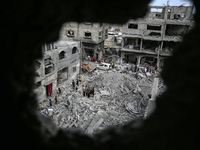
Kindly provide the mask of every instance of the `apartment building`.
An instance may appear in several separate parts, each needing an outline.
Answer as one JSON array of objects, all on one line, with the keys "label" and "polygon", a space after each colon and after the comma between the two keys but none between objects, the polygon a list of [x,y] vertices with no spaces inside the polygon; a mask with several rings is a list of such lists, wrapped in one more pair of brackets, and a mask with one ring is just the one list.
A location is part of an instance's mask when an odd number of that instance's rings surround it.
[{"label": "apartment building", "polygon": [[137,20],[130,20],[125,24],[123,25],[122,30],[122,35],[123,39],[122,42],[121,55],[122,59],[126,62],[131,62],[138,65],[143,65],[146,63],[152,65],[156,65],[162,67],[164,63],[164,59],[165,59],[171,55],[174,49],[182,40],[183,35],[187,34],[194,24],[192,12],[193,12],[193,6],[149,6],[149,11],[145,18],[141,18]]},{"label": "apartment building", "polygon": [[108,26],[106,24],[102,23],[96,23],[86,22],[82,23],[70,22],[65,24],[64,23],[62,30],[60,34],[62,40],[69,41],[80,41],[81,45],[82,54],[82,58],[87,58],[89,54],[90,56],[90,58],[95,57],[96,57],[96,59],[100,58],[101,59],[103,54],[105,53],[104,46],[104,41],[107,37],[108,30]]},{"label": "apartment building", "polygon": [[70,82],[71,84],[71,79],[74,79],[79,72],[80,66],[80,42],[72,41],[57,41],[59,42],[48,44],[46,44],[42,47],[43,51],[43,58],[40,60],[35,60],[36,76],[35,80],[35,84],[33,88],[34,91],[37,95],[39,102],[41,102],[55,94],[60,86],[61,83]]}]

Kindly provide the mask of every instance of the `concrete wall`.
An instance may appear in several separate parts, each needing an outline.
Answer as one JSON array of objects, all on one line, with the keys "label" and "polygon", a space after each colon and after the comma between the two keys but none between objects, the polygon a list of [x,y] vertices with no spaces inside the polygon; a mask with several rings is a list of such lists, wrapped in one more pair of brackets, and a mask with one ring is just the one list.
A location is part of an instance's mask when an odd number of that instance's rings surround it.
[{"label": "concrete wall", "polygon": [[[47,98],[46,93],[46,88],[45,86],[51,83],[53,83],[52,91],[53,90],[54,92],[57,88],[57,83],[58,71],[62,70],[64,68],[68,67],[68,76],[67,80],[70,80],[76,77],[76,76],[79,72],[80,66],[80,54],[79,56],[80,50],[80,43],[78,42],[66,42],[66,44],[59,46],[59,44],[55,44],[59,48],[46,51],[43,54],[43,60],[40,60],[41,64],[39,69],[37,70],[36,70],[39,74],[40,76],[35,79],[35,83],[37,82],[41,82],[41,86],[39,88],[35,89],[34,90],[38,97],[39,102]],[[45,75],[44,70],[44,59],[47,59],[45,58],[50,58],[53,60],[54,66],[54,71],[50,73]],[[59,59],[59,53],[61,52],[64,51],[65,53],[65,58],[61,59]],[[77,48],[77,52],[74,54],[72,54],[72,50],[75,46]],[[73,67],[76,67],[76,71],[74,73],[73,71]]]},{"label": "concrete wall", "polygon": [[[97,43],[101,42],[105,40],[106,31],[108,28],[109,27],[105,24],[101,24],[103,25],[100,27],[100,23],[79,23],[79,24],[75,22],[70,22],[65,24],[64,23],[62,30],[60,32],[60,39],[68,41],[82,41],[80,40],[87,42]],[[74,36],[69,36],[66,34],[68,30],[73,30],[74,32]],[[85,38],[85,32],[91,32],[91,39],[87,38]],[[99,32],[101,32],[101,38],[99,38]]]}]

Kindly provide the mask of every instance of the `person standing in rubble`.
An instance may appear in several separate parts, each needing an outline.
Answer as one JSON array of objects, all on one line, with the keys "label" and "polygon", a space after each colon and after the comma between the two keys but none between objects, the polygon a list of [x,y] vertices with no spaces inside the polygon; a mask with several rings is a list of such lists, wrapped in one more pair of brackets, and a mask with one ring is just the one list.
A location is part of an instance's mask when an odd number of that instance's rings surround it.
[{"label": "person standing in rubble", "polygon": [[114,68],[114,63],[112,61],[112,68]]},{"label": "person standing in rubble", "polygon": [[137,72],[137,65],[135,65],[135,69],[134,72]]},{"label": "person standing in rubble", "polygon": [[78,89],[78,85],[76,83],[76,93]]},{"label": "person standing in rubble", "polygon": [[85,87],[85,96],[87,96],[87,84]]},{"label": "person standing in rubble", "polygon": [[148,64],[147,71],[148,73],[150,70],[150,68]]},{"label": "person standing in rubble", "polygon": [[57,103],[57,96],[55,96],[55,103]]},{"label": "person standing in rubble", "polygon": [[72,88],[75,89],[75,82],[76,81],[72,80]]},{"label": "person standing in rubble", "polygon": [[52,102],[50,98],[49,101],[50,106],[52,106]]},{"label": "person standing in rubble", "polygon": [[87,91],[87,95],[89,99],[90,97],[90,87],[88,86]]},{"label": "person standing in rubble", "polygon": [[131,67],[130,69],[132,72],[133,69],[133,65],[131,63]]},{"label": "person standing in rubble", "polygon": [[90,95],[91,93],[94,97],[94,87],[92,88],[90,88]]},{"label": "person standing in rubble", "polygon": [[146,74],[147,70],[147,69],[145,65],[145,69],[144,70]]}]

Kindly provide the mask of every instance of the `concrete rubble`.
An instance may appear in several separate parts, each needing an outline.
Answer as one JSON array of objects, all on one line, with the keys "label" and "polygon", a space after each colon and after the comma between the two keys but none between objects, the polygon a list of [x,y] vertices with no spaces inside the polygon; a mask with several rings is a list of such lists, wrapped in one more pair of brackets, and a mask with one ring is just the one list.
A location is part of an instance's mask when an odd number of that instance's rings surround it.
[{"label": "concrete rubble", "polygon": [[[150,73],[144,73],[143,71],[135,72],[125,69],[115,69],[107,71],[97,70],[93,71],[91,77],[87,75],[87,73],[80,75],[82,81],[79,85],[78,93],[72,89],[71,83],[66,84],[66,83],[61,86],[62,94],[60,95],[54,94],[51,99],[53,100],[53,106],[49,107],[49,102],[47,101],[40,105],[40,110],[43,115],[47,116],[47,109],[53,109],[53,113],[49,113],[47,117],[51,118],[58,128],[67,129],[77,129],[81,130],[86,133],[90,134],[94,134],[99,132],[108,127],[113,126],[121,126],[126,123],[132,120],[139,119],[143,119],[146,109],[151,93],[153,81],[155,75]],[[94,96],[89,98],[82,96],[82,85],[86,85],[94,88],[95,92]],[[159,79],[158,88],[158,95],[162,93],[165,89],[165,85],[161,79]],[[58,99],[58,103],[55,105],[54,96],[57,95]],[[121,68],[125,68],[122,64]]]}]

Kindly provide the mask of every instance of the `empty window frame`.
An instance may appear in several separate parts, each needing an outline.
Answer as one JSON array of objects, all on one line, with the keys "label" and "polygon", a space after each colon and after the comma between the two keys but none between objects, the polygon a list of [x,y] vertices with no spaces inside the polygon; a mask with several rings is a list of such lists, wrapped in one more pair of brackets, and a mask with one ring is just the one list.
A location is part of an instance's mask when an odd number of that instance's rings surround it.
[{"label": "empty window frame", "polygon": [[57,80],[57,84],[61,84],[62,82],[67,80],[68,78],[68,67],[65,68],[61,70],[57,72],[59,73],[56,75],[58,75]]},{"label": "empty window frame", "polygon": [[147,30],[156,30],[161,31],[161,27],[163,26],[160,25],[147,25]]},{"label": "empty window frame", "polygon": [[73,67],[73,72],[76,72],[76,67],[77,66]]},{"label": "empty window frame", "polygon": [[162,33],[152,32],[148,35],[151,36],[159,36],[160,38],[161,34]]},{"label": "empty window frame", "polygon": [[166,30],[165,35],[168,36],[182,36],[186,34],[189,30],[189,25],[175,25],[169,24],[166,26]]},{"label": "empty window frame", "polygon": [[63,51],[59,53],[59,59],[64,59],[65,57],[65,52]]},{"label": "empty window frame", "polygon": [[50,58],[46,58],[45,60],[44,58],[44,64],[45,66],[48,65],[52,64],[53,62],[54,61]]},{"label": "empty window frame", "polygon": [[91,38],[91,32],[85,32],[85,38]]},{"label": "empty window frame", "polygon": [[50,73],[54,71],[54,67],[53,60],[50,58],[46,58],[48,59],[44,59],[45,71],[45,75]]},{"label": "empty window frame", "polygon": [[105,32],[105,38],[109,37],[108,36],[108,29],[106,29]]},{"label": "empty window frame", "polygon": [[133,29],[138,29],[138,24],[136,24],[130,23],[128,26],[128,28]]},{"label": "empty window frame", "polygon": [[100,30],[99,35],[99,40],[102,36],[102,32]]},{"label": "empty window frame", "polygon": [[54,70],[53,64],[52,66],[49,66],[45,67],[45,75],[46,75],[53,72]]},{"label": "empty window frame", "polygon": [[67,36],[74,36],[74,31],[72,30],[68,30],[67,32]]},{"label": "empty window frame", "polygon": [[72,52],[72,54],[75,54],[77,52],[77,48],[75,47],[73,47]]}]

